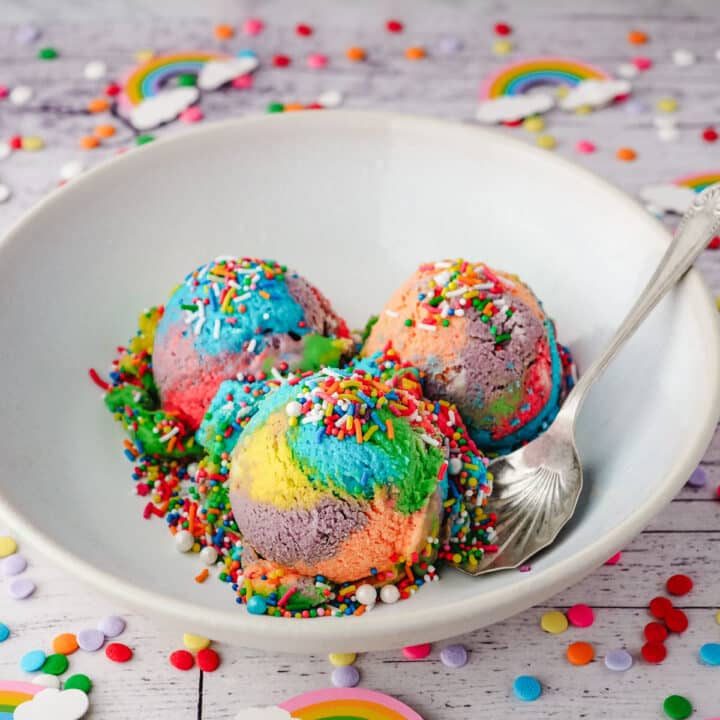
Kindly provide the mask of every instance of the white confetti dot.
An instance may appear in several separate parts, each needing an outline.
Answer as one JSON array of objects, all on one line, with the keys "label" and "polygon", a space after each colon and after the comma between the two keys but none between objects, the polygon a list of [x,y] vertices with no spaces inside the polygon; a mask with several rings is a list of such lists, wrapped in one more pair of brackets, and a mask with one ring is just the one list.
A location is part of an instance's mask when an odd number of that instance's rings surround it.
[{"label": "white confetti dot", "polygon": [[666,127],[658,129],[658,138],[664,142],[672,142],[678,139],[679,135],[679,132],[676,126]]},{"label": "white confetti dot", "polygon": [[334,108],[340,106],[345,98],[342,93],[336,90],[329,90],[324,92],[317,98],[317,102],[325,108]]},{"label": "white confetti dot", "polygon": [[400,599],[400,592],[397,586],[391,584],[383,586],[380,592],[380,597],[383,603],[392,604],[396,602]]},{"label": "white confetti dot", "polygon": [[638,68],[634,64],[630,63],[623,63],[617,67],[617,74],[621,77],[627,79],[631,79],[637,76],[639,72]]},{"label": "white confetti dot", "polygon": [[719,49],[715,51],[715,56],[716,60],[720,61],[720,49]]},{"label": "white confetti dot", "polygon": [[0,204],[5,202],[11,197],[11,192],[10,188],[6,185],[0,183]]},{"label": "white confetti dot", "polygon": [[213,546],[207,545],[201,550],[200,555],[201,559],[206,565],[211,566],[215,563],[218,557],[217,550]]},{"label": "white confetti dot", "polygon": [[12,103],[18,106],[24,105],[32,99],[34,92],[31,87],[20,85],[15,87],[14,87],[10,93],[9,98]]},{"label": "white confetti dot", "polygon": [[31,680],[32,683],[38,685],[45,687],[54,688],[60,688],[60,681],[59,677],[50,674],[44,673],[33,677]]},{"label": "white confetti dot", "polygon": [[12,153],[12,149],[7,142],[0,142],[0,160],[8,157]]},{"label": "white confetti dot", "polygon": [[680,67],[686,67],[694,65],[696,63],[697,59],[696,55],[691,51],[686,49],[677,49],[673,51],[672,57],[674,64]]},{"label": "white confetti dot", "polygon": [[292,400],[286,406],[286,414],[290,417],[297,417],[301,414],[302,408],[298,401]]},{"label": "white confetti dot", "polygon": [[84,68],[83,74],[86,79],[92,80],[104,78],[108,70],[106,64],[102,61],[96,60],[88,63]]},{"label": "white confetti dot", "polygon": [[674,117],[665,115],[667,116],[656,116],[653,118],[653,122],[656,128],[660,129],[667,128],[675,128],[677,123],[676,119]]},{"label": "white confetti dot", "polygon": [[85,170],[85,165],[79,159],[74,161],[70,161],[62,165],[60,169],[60,178],[63,180],[70,180],[79,175]]}]

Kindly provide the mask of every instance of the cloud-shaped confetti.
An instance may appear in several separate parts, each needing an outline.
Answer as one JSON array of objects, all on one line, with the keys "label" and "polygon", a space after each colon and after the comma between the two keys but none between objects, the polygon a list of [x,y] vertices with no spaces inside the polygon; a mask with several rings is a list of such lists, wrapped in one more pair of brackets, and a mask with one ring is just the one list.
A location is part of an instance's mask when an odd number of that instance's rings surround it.
[{"label": "cloud-shaped confetti", "polygon": [[265,707],[253,707],[242,709],[234,720],[294,720],[289,712],[277,706],[267,706]]},{"label": "cloud-shaped confetti", "polygon": [[632,88],[631,84],[624,80],[597,80],[591,79],[582,81],[572,88],[559,102],[560,107],[565,110],[574,110],[580,107],[601,107],[611,102],[617,97],[630,93]]},{"label": "cloud-shaped confetti", "polygon": [[148,130],[175,119],[181,112],[197,101],[200,93],[196,87],[188,86],[183,86],[164,91],[145,99],[139,104],[132,108],[129,118],[133,126],[139,130]]},{"label": "cloud-shaped confetti", "polygon": [[691,188],[669,184],[644,187],[640,192],[641,199],[647,204],[661,211],[678,214],[682,214],[689,208],[693,201],[695,194]]},{"label": "cloud-shaped confetti", "polygon": [[77,689],[60,690],[53,688],[48,688],[37,693],[32,700],[21,704],[14,710],[13,720],[80,720],[86,713],[89,707],[88,695]]},{"label": "cloud-shaped confetti", "polygon": [[554,106],[555,102],[552,96],[542,93],[534,93],[526,95],[504,96],[484,101],[479,104],[475,116],[478,121],[489,124],[507,121],[519,120],[529,116],[546,112]]},{"label": "cloud-shaped confetti", "polygon": [[234,58],[227,60],[215,60],[207,62],[201,69],[197,79],[197,85],[203,90],[214,90],[229,82],[237,77],[249,74],[257,68],[259,63],[256,57],[246,57]]}]

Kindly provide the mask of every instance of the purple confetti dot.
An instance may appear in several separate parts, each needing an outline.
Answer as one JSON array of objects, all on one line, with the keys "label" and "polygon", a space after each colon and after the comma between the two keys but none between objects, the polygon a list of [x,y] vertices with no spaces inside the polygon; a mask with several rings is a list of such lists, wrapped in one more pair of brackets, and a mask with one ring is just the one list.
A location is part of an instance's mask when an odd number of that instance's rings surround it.
[{"label": "purple confetti dot", "polygon": [[105,639],[105,635],[101,630],[90,628],[92,629],[82,629],[77,635],[78,644],[81,649],[88,652],[94,652],[100,649],[104,645]]},{"label": "purple confetti dot", "polygon": [[523,565],[518,568],[519,572],[526,573],[526,572],[530,572],[532,568],[531,565]]},{"label": "purple confetti dot", "polygon": [[650,109],[648,105],[638,100],[629,100],[624,103],[626,113],[634,115],[638,115],[648,113]]},{"label": "purple confetti dot", "polygon": [[468,654],[466,649],[463,645],[455,644],[443,648],[440,653],[441,662],[446,666],[452,668],[459,668],[465,666],[468,660]]},{"label": "purple confetti dot", "polygon": [[16,553],[9,556],[2,560],[0,567],[4,576],[13,576],[22,573],[27,567],[27,560],[21,555]]},{"label": "purple confetti dot", "polygon": [[629,670],[633,664],[633,659],[629,652],[623,649],[616,649],[609,651],[605,657],[605,664],[607,668],[614,671],[623,672]]},{"label": "purple confetti dot", "polygon": [[11,582],[8,588],[9,595],[15,599],[24,599],[29,597],[35,592],[36,586],[31,580],[23,578],[17,578]]},{"label": "purple confetti dot", "polygon": [[441,38],[438,44],[438,47],[441,53],[449,55],[460,52],[463,48],[463,43],[461,39],[455,36],[446,36]]},{"label": "purple confetti dot", "polygon": [[702,467],[698,467],[692,473],[687,481],[687,485],[697,488],[703,488],[707,483],[707,473]]},{"label": "purple confetti dot", "polygon": [[347,688],[354,687],[359,683],[360,677],[359,671],[354,666],[350,665],[335,668],[331,675],[331,681],[334,686],[340,688]]},{"label": "purple confetti dot", "polygon": [[121,634],[125,630],[126,624],[124,619],[118,616],[107,616],[100,620],[97,627],[106,637],[113,638]]},{"label": "purple confetti dot", "polygon": [[19,27],[14,37],[17,43],[25,45],[33,43],[41,37],[41,31],[37,27],[29,25]]}]

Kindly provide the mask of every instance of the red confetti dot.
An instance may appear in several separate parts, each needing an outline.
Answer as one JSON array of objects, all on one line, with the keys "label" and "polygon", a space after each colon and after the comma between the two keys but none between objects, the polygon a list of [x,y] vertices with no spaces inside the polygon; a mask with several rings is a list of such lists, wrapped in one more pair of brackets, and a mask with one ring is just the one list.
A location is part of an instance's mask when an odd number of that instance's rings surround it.
[{"label": "red confetti dot", "polygon": [[656,664],[661,663],[664,661],[667,655],[667,651],[665,647],[662,643],[654,642],[649,642],[642,646],[641,652],[643,657],[647,662]]},{"label": "red confetti dot", "polygon": [[682,574],[677,574],[672,576],[667,580],[666,587],[668,591],[671,595],[681,596],[686,594],[692,590],[693,582],[689,576]]},{"label": "red confetti dot", "polygon": [[632,59],[632,63],[641,71],[648,70],[653,66],[653,62],[649,57],[636,57]]},{"label": "red confetti dot", "polygon": [[291,63],[291,58],[285,55],[278,54],[274,56],[272,62],[274,66],[279,67],[288,67]]},{"label": "red confetti dot", "polygon": [[295,30],[298,35],[303,36],[309,36],[313,34],[313,28],[309,25],[301,23],[296,26]]},{"label": "red confetti dot", "polygon": [[133,650],[126,645],[121,643],[111,643],[105,648],[105,653],[108,658],[114,662],[123,663],[129,661],[133,656]]},{"label": "red confetti dot", "polygon": [[197,652],[197,661],[200,669],[205,672],[214,672],[219,667],[220,659],[217,653],[210,648],[206,648]]},{"label": "red confetti dot", "polygon": [[194,666],[194,659],[192,654],[186,650],[177,650],[170,654],[169,659],[171,665],[177,669],[183,671],[188,671]]},{"label": "red confetti dot", "polygon": [[649,609],[652,616],[658,619],[664,619],[668,613],[673,609],[672,603],[668,598],[662,597],[656,597],[649,603]]},{"label": "red confetti dot", "polygon": [[22,138],[20,135],[16,135],[9,138],[8,144],[10,148],[16,150],[21,149],[22,145]]},{"label": "red confetti dot", "polygon": [[517,127],[523,124],[523,119],[519,119],[515,120],[507,120],[503,121],[503,125],[510,127]]},{"label": "red confetti dot", "polygon": [[644,633],[646,640],[650,643],[663,643],[668,636],[668,632],[665,626],[658,622],[649,622],[644,629]]},{"label": "red confetti dot", "polygon": [[114,82],[107,85],[104,92],[107,95],[111,97],[118,95],[121,91],[121,86],[117,83]]},{"label": "red confetti dot", "polygon": [[512,27],[508,24],[501,22],[494,24],[494,32],[496,35],[505,36],[512,34]]},{"label": "red confetti dot", "polygon": [[426,657],[430,654],[432,646],[429,642],[424,644],[404,647],[402,650],[404,657],[410,660],[418,660]]},{"label": "red confetti dot", "polygon": [[397,20],[391,20],[386,21],[386,28],[388,32],[395,33],[399,33],[403,31],[404,27],[403,23]]},{"label": "red confetti dot", "polygon": [[710,249],[716,249],[720,248],[720,236],[715,236],[710,242],[707,247]]},{"label": "red confetti dot", "polygon": [[702,134],[702,138],[705,142],[712,143],[716,142],[719,136],[717,131],[712,127],[708,127],[703,130]]},{"label": "red confetti dot", "polygon": [[689,623],[686,615],[682,610],[676,609],[672,609],[665,615],[665,621],[669,630],[676,633],[683,633],[687,628]]}]

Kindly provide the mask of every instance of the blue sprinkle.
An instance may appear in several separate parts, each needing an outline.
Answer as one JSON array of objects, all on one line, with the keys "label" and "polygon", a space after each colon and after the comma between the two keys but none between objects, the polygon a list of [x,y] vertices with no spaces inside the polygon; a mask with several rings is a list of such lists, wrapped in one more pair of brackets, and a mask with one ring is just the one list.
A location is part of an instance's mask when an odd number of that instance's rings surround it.
[{"label": "blue sprinkle", "polygon": [[318,444],[322,441],[324,436],[326,432],[325,427],[326,426],[322,425],[317,430],[315,439]]},{"label": "blue sprinkle", "polygon": [[378,415],[374,410],[371,414],[371,417],[373,421],[379,428],[382,432],[386,432],[386,427]]},{"label": "blue sprinkle", "polygon": [[136,457],[135,456],[130,450],[126,449],[125,448],[124,453],[129,460],[134,463],[136,461]]}]

